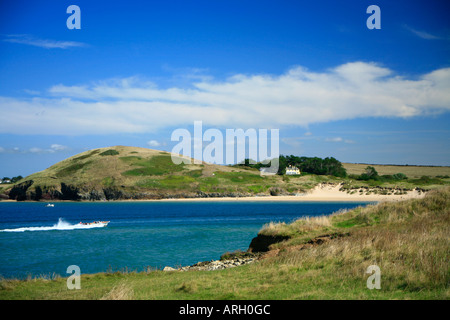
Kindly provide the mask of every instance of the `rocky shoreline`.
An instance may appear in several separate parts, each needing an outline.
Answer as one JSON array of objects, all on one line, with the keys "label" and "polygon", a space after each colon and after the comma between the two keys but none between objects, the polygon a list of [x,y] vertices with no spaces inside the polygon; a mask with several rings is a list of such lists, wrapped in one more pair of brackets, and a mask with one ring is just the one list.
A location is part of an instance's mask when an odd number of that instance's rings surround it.
[{"label": "rocky shoreline", "polygon": [[189,266],[185,266],[178,268],[173,268],[168,266],[164,267],[162,271],[166,272],[177,271],[185,272],[183,271],[208,271],[221,270],[240,266],[256,262],[263,256],[259,253],[247,252],[235,255],[231,254],[226,258],[224,259],[199,262],[195,264]]},{"label": "rocky shoreline", "polygon": [[[271,251],[270,245],[290,239],[290,237],[286,237],[268,236],[259,234],[254,238],[253,238],[247,251],[245,252],[239,251],[232,253],[225,253],[219,260],[215,260],[200,262],[189,266],[185,266],[177,268],[166,266],[162,271],[166,272],[179,271],[208,271],[221,270],[240,266],[252,263],[264,258],[270,252],[279,252],[279,249]],[[294,247],[295,249],[299,250],[314,246],[320,245],[332,239],[351,236],[349,232],[345,233],[333,233],[321,235]]]},{"label": "rocky shoreline", "polygon": [[226,198],[230,197],[235,198],[254,196],[250,193],[234,192],[223,192],[225,193],[215,192],[207,193],[200,191],[166,192],[154,190],[144,191],[136,191],[132,192],[123,188],[117,188],[111,187],[98,189],[85,186],[78,186],[62,183],[60,185],[46,186],[35,186],[33,180],[28,180],[13,186],[2,198],[19,201],[100,201],[140,200],[182,199],[195,199],[218,198]]}]

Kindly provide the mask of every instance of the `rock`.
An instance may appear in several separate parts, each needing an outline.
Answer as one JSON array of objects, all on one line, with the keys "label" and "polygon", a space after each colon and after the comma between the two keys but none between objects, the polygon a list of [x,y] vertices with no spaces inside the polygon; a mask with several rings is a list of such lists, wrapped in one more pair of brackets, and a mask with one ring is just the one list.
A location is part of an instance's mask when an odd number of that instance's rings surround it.
[{"label": "rock", "polygon": [[26,181],[14,186],[10,191],[9,194],[9,198],[14,200],[21,201],[28,200],[27,197],[27,191],[34,182],[33,180],[28,180]]},{"label": "rock", "polygon": [[[207,271],[222,270],[227,268],[231,268],[247,264],[252,263],[256,261],[258,256],[257,254],[245,253],[249,256],[242,258],[234,258],[226,260],[216,260],[200,262],[190,266],[185,266],[176,270],[181,271],[189,271],[193,270],[198,271]],[[166,270],[171,271],[173,270]],[[167,267],[163,269],[166,269]]]},{"label": "rock", "polygon": [[80,198],[79,192],[80,192],[78,187],[74,186],[69,184],[61,183],[61,191],[62,195],[61,199],[64,200],[80,200],[81,196]]},{"label": "rock", "polygon": [[171,267],[167,266],[165,267],[164,267],[163,271],[167,272],[172,271],[176,271],[178,270]]},{"label": "rock", "polygon": [[269,251],[269,246],[276,243],[284,241],[289,239],[290,237],[286,236],[282,236],[260,235],[256,236],[258,237],[253,238],[250,244],[248,251],[251,252],[265,252]]}]

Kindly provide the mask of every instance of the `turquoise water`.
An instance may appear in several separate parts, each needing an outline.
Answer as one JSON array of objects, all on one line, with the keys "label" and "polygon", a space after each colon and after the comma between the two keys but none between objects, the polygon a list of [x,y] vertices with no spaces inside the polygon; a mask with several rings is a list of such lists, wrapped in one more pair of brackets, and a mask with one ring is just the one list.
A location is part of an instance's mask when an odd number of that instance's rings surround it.
[{"label": "turquoise water", "polygon": [[[225,251],[246,250],[253,238],[266,222],[290,222],[302,216],[314,216],[332,213],[341,209],[347,209],[368,203],[311,202],[209,202],[73,202],[55,203],[55,207],[47,207],[42,203],[23,202],[13,203],[0,203],[0,275],[6,278],[49,275],[54,273],[65,277],[68,265],[78,265],[83,273],[129,270],[142,271],[148,267],[153,268],[173,267],[189,265],[201,261],[218,259]],[[76,228],[79,221],[89,222],[108,219],[110,225],[100,228]]]}]

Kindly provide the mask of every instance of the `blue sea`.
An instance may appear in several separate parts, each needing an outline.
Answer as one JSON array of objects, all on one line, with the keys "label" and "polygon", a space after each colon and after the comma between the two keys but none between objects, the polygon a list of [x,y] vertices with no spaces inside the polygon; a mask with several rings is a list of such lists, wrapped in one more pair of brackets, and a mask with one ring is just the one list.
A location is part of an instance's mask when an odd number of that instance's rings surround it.
[{"label": "blue sea", "polygon": [[[83,273],[92,273],[112,271],[143,271],[149,269],[159,269],[167,266],[176,267],[189,265],[202,261],[217,259],[226,251],[246,250],[263,225],[270,222],[290,222],[302,216],[314,216],[331,214],[341,209],[348,209],[368,203],[318,202],[231,202],[225,201],[183,202],[57,202],[54,207],[46,207],[46,203],[34,202],[0,202],[0,276],[7,278],[24,278],[28,276],[48,276],[54,274],[69,276],[66,272],[68,265],[78,265]],[[79,221],[89,222],[106,220],[111,222],[105,227],[89,227],[79,228]]]}]

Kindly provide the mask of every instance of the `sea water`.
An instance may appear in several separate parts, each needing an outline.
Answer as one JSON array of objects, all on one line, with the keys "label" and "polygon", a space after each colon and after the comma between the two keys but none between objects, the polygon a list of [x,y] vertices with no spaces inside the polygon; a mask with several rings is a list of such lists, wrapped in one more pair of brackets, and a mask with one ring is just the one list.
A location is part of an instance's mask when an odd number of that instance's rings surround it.
[{"label": "sea water", "polygon": [[[228,251],[247,250],[252,239],[265,224],[271,222],[290,222],[303,216],[327,215],[342,209],[349,209],[368,203],[320,202],[241,202],[237,201],[171,202],[57,202],[54,207],[46,207],[46,203],[34,202],[0,202],[0,276],[7,278],[24,278],[28,276],[47,276],[53,274],[66,275],[67,266],[74,265],[80,266],[81,273],[92,273],[112,271],[142,271],[150,269],[159,269],[165,266],[176,267],[190,265],[200,261],[219,259],[222,254]],[[99,225],[81,226],[78,222],[106,221],[111,221],[105,228]]]}]

